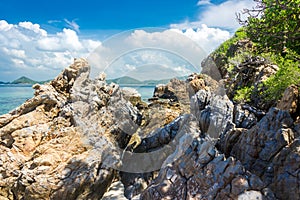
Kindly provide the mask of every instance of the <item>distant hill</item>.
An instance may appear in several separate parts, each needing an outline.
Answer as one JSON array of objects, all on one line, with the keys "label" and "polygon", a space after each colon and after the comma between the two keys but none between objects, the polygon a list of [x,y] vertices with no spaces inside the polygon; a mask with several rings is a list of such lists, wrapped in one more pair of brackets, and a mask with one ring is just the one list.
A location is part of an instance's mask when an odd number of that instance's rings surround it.
[{"label": "distant hill", "polygon": [[107,83],[109,83],[113,82],[117,84],[143,84],[143,82],[133,78],[131,77],[126,76],[122,77],[114,79],[107,80]]},{"label": "distant hill", "polygon": [[36,81],[35,81],[27,77],[23,76],[11,82],[11,84],[34,84],[38,82]]},{"label": "distant hill", "polygon": [[[123,77],[122,77],[114,79],[110,79],[105,82],[109,83],[113,82],[120,85],[127,85],[125,84],[132,85],[144,85],[155,86],[159,84],[167,84],[170,80],[171,79],[154,80],[150,80],[140,81],[131,77],[125,76]],[[175,77],[178,79],[182,80],[186,80],[187,76],[182,76],[184,77]]]},{"label": "distant hill", "polygon": [[[36,81],[29,78],[25,76],[23,76],[11,82],[5,82],[7,83],[2,82],[2,84],[25,84],[32,85],[37,83],[42,84],[46,83],[51,81],[52,80],[42,81]],[[1,84],[1,80],[0,82]]]}]

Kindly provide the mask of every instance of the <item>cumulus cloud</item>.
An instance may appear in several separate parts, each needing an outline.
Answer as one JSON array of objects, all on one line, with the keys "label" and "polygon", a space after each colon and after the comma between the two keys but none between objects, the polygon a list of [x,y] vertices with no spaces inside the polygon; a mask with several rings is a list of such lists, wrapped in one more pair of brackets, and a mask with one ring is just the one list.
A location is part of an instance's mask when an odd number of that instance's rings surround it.
[{"label": "cumulus cloud", "polygon": [[[139,79],[156,79],[169,78],[175,74],[179,76],[188,75],[181,73],[190,72],[200,72],[201,68],[201,61],[207,56],[207,52],[199,45],[189,37],[179,30],[163,29],[159,29],[155,30],[151,29],[142,29],[138,30],[134,30],[122,33],[105,41],[88,59],[92,66],[92,75],[96,75],[103,70],[107,73],[109,78],[116,78],[113,76],[122,76],[134,73]],[[134,66],[132,71],[128,66]],[[151,68],[147,72],[146,68]],[[140,75],[137,76],[138,71]]]},{"label": "cumulus cloud", "polygon": [[233,32],[239,27],[240,27],[239,23],[237,22],[235,13],[242,11],[245,8],[251,8],[255,6],[255,2],[252,0],[229,0],[224,2],[220,4],[212,4],[210,1],[202,0],[198,2],[199,7],[200,6],[205,6],[205,7],[204,11],[200,13],[197,21],[186,21],[182,23],[178,24],[172,24],[171,27],[181,29],[196,28],[202,25],[200,24],[205,24],[210,27],[218,27],[224,29],[228,29],[232,31]]},{"label": "cumulus cloud", "polygon": [[208,53],[210,53],[214,50],[223,42],[230,38],[230,32],[226,31],[227,30],[222,30],[218,28],[209,28],[206,24],[202,24],[197,27],[199,28],[191,28],[180,30],[182,29],[172,29],[175,31],[182,34],[187,37],[194,41],[203,49]]},{"label": "cumulus cloud", "polygon": [[114,78],[126,75],[134,75],[141,79],[160,79],[186,75],[192,72],[199,72],[201,69],[201,61],[220,44],[230,37],[230,32],[216,28],[211,28],[203,24],[198,24],[196,28],[182,28],[175,26],[169,29],[144,29],[127,31],[110,38],[102,43],[100,41],[80,38],[77,32],[71,29],[65,28],[59,32],[52,34],[41,28],[39,24],[34,24],[30,22],[21,22],[17,24],[10,24],[4,20],[0,20],[0,52],[2,56],[0,58],[0,80],[5,81],[9,81],[24,75],[36,80],[43,80],[53,78],[65,67],[71,64],[76,57],[87,57],[92,67],[92,77],[98,76],[96,75],[103,71],[107,72],[109,77]]},{"label": "cumulus cloud", "polygon": [[62,31],[55,34],[50,34],[45,30],[41,28],[39,24],[34,24],[31,22],[21,22],[17,24],[10,24],[4,20],[0,20],[0,52],[2,56],[0,58],[0,80],[5,81],[10,81],[23,75],[29,76],[31,78],[37,80],[43,80],[53,78],[65,67],[71,64],[76,57],[87,57],[89,53],[98,47],[101,43],[100,41],[85,39],[80,39],[75,31],[70,29],[65,28]]},{"label": "cumulus cloud", "polygon": [[41,29],[39,24],[33,24],[30,22],[20,22],[19,24],[19,28],[20,27],[30,30],[28,31],[33,31],[35,33],[45,37],[47,36],[47,32],[45,30]]}]

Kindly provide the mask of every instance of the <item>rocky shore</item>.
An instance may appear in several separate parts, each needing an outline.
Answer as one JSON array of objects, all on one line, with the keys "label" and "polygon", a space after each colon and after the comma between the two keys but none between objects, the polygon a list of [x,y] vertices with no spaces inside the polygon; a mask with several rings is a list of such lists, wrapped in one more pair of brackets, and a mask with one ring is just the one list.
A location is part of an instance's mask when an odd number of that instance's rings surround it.
[{"label": "rocky shore", "polygon": [[[225,71],[217,80],[208,70],[206,74],[193,74],[185,81],[173,79],[168,84],[158,86],[150,103],[146,105],[134,92],[122,90],[117,84],[106,84],[104,73],[94,80],[89,79],[90,67],[85,59],[77,59],[51,82],[43,85],[34,84],[35,96],[13,111],[0,117],[0,200],[25,199],[171,199],[297,199],[300,195],[300,150],[299,87],[293,85],[287,88],[281,101],[274,105],[251,105],[234,102],[230,96],[235,84],[243,84],[238,76],[230,89],[224,89],[224,82],[228,81]],[[254,60],[242,66],[260,65],[252,76],[259,74],[254,81],[260,81],[277,67],[270,66],[270,70]],[[211,67],[206,59],[206,68]]]}]

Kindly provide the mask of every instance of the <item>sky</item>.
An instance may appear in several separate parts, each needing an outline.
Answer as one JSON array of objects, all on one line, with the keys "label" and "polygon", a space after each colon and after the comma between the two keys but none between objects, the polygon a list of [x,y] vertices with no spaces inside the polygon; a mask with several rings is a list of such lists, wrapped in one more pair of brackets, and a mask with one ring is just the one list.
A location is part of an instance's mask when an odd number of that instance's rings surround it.
[{"label": "sky", "polygon": [[[156,63],[146,62],[142,63],[140,59],[131,59],[134,57],[155,58],[161,62],[161,67],[170,67],[179,69],[193,62],[185,57],[180,61],[173,55],[180,56],[184,49],[190,49],[189,53],[193,54],[188,40],[177,39],[183,35],[199,45],[206,54],[211,52],[231,36],[239,26],[235,18],[235,13],[240,11],[244,8],[250,8],[254,6],[253,0],[155,0],[148,1],[136,0],[101,0],[69,1],[53,0],[49,1],[31,0],[24,1],[14,0],[1,0],[0,5],[0,81],[11,81],[24,75],[35,80],[47,80],[53,78],[59,74],[61,70],[71,64],[74,58],[83,57],[90,57],[97,49],[101,52],[106,49],[106,53],[119,48],[119,44],[123,44],[128,48],[134,48],[138,47],[131,44],[126,46],[123,40],[120,40],[120,35],[136,44],[146,48],[154,45],[157,50],[158,45],[153,43],[153,37],[168,53],[141,50],[144,54],[128,52],[120,60],[118,65],[127,66],[121,70],[136,70],[136,64],[151,66]],[[176,33],[172,38],[170,44],[170,30]],[[148,27],[157,28],[157,32],[149,29]],[[117,69],[112,72],[118,73]],[[115,34],[120,34],[116,38]]]}]

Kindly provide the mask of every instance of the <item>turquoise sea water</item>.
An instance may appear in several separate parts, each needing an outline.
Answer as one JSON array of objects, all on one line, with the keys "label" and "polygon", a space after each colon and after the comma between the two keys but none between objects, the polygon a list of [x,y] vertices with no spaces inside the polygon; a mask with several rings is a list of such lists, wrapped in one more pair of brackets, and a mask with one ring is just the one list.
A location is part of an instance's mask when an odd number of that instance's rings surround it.
[{"label": "turquoise sea water", "polygon": [[[19,106],[27,100],[33,97],[34,91],[31,85],[0,85],[0,115],[7,113],[12,110]],[[154,89],[154,86],[125,86],[127,87],[131,87],[136,89],[141,95],[143,100],[147,101],[148,98],[152,97]]]},{"label": "turquoise sea water", "polygon": [[0,115],[3,114],[7,113],[15,108],[19,106],[23,103],[28,99],[29,99],[33,96],[34,92],[31,85],[0,85]]}]

